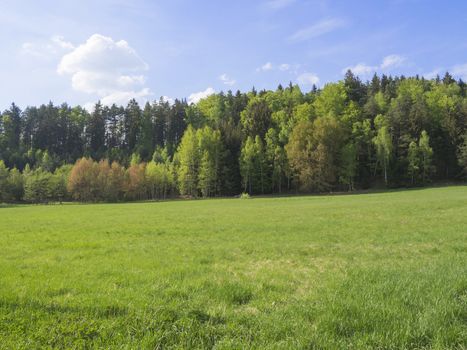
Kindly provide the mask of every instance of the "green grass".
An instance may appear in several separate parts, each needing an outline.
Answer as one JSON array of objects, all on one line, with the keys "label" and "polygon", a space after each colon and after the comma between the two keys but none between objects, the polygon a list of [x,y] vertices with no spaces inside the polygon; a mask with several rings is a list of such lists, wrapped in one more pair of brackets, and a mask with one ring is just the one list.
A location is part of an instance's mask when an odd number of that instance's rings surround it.
[{"label": "green grass", "polygon": [[207,200],[117,204],[33,206],[0,207],[0,348],[128,348],[313,349],[467,349],[467,186],[452,187],[359,195]]}]

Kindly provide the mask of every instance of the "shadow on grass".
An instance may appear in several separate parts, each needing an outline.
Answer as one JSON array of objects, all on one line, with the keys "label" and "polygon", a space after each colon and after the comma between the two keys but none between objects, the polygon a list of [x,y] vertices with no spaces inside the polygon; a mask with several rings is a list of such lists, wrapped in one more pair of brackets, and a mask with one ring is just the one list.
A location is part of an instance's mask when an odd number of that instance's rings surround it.
[{"label": "shadow on grass", "polygon": [[[344,191],[316,192],[303,193],[297,192],[289,192],[270,194],[265,194],[253,195],[248,199],[265,199],[286,198],[319,197],[342,196],[352,196],[374,194],[409,192],[419,191],[438,188],[455,187],[463,187],[467,186],[466,182],[454,183],[436,183],[429,186],[388,188],[373,188],[364,190]],[[106,204],[118,205],[159,203],[197,201],[204,201],[220,199],[239,199],[240,195],[234,195],[232,196],[223,196],[206,198],[196,197],[185,198],[183,197],[172,197],[164,199],[150,200],[125,201],[113,202],[77,202],[73,201],[67,202],[54,202],[33,204],[29,203],[0,203],[0,209],[5,208],[21,208],[27,206],[55,206],[86,205],[99,205]]]},{"label": "shadow on grass", "polygon": [[95,307],[84,307],[70,306],[55,304],[47,304],[32,300],[30,301],[24,302],[8,300],[0,300],[0,309],[6,309],[13,312],[19,310],[32,310],[49,314],[84,314],[92,315],[101,318],[108,318],[126,316],[129,312],[128,308],[116,305],[112,305]]},{"label": "shadow on grass", "polygon": [[20,204],[4,203],[0,203],[0,209],[9,208],[19,207],[23,207],[24,205],[25,204]]},{"label": "shadow on grass", "polygon": [[[279,194],[273,194],[255,195],[250,198],[289,198],[298,197],[296,198],[305,197],[318,197],[341,196],[353,196],[357,195],[378,194],[390,193],[411,192],[420,191],[439,188],[456,187],[463,187],[467,186],[467,183],[445,183],[441,184],[433,184],[429,186],[408,187],[388,188],[373,188],[364,190],[344,191],[316,192],[303,193],[295,192],[290,192]],[[231,197],[218,197],[221,198],[233,198]]]}]

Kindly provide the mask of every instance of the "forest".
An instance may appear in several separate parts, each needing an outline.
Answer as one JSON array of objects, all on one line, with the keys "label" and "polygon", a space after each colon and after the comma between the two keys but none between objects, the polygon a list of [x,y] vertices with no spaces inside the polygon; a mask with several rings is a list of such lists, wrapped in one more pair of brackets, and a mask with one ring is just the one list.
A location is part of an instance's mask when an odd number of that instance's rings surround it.
[{"label": "forest", "polygon": [[79,106],[49,104],[21,109],[14,103],[0,115],[0,201],[42,203],[52,201],[111,201],[158,199],[181,196],[189,198],[239,195],[246,192],[250,195],[339,191],[350,191],[372,188],[421,186],[440,181],[462,181],[467,174],[467,106],[466,85],[461,79],[456,80],[449,74],[429,80],[422,77],[374,75],[370,81],[363,81],[348,70],[343,80],[303,92],[298,85],[280,86],[274,91],[260,91],[216,93],[189,105],[185,100],[168,101],[161,99],[141,106],[133,99],[125,106],[105,106],[98,102],[91,113]]}]

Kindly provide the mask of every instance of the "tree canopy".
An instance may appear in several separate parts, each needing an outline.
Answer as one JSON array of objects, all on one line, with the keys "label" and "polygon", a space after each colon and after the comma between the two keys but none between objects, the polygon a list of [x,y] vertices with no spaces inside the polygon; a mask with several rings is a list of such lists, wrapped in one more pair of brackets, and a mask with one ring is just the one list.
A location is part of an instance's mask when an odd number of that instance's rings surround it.
[{"label": "tree canopy", "polygon": [[343,80],[304,92],[296,85],[280,86],[275,90],[217,93],[192,104],[180,99],[170,103],[162,99],[141,106],[133,99],[125,106],[95,104],[92,113],[79,106],[46,104],[36,107],[31,105],[22,110],[15,104],[0,114],[0,201],[42,201],[71,199],[86,201],[155,199],[178,195],[193,197],[231,195],[247,192],[251,194],[365,189],[374,186],[420,186],[432,181],[461,180],[467,176],[467,103],[465,83],[450,76],[428,80],[418,77],[375,76],[365,83],[349,71]]}]

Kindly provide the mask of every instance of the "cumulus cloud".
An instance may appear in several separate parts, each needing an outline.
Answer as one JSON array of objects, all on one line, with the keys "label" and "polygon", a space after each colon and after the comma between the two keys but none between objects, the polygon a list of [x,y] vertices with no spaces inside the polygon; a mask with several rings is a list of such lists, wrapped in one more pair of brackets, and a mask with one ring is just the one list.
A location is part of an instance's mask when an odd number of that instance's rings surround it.
[{"label": "cumulus cloud", "polygon": [[[63,56],[57,68],[57,72],[62,75],[70,75],[73,89],[80,92],[97,95],[103,104],[109,105],[113,103],[124,104],[133,98],[143,100],[152,94],[144,84],[146,79],[143,73],[148,70],[148,65],[141,59],[133,48],[125,40],[115,41],[111,38],[98,34],[94,34],[85,42]],[[60,37],[55,40],[65,46],[69,44],[62,41]]]},{"label": "cumulus cloud", "polygon": [[307,40],[321,36],[328,33],[345,26],[345,21],[341,19],[337,18],[329,18],[320,21],[308,27],[299,30],[293,34],[289,37],[289,41],[294,42],[299,42]]},{"label": "cumulus cloud", "polygon": [[401,66],[405,62],[406,58],[400,55],[393,54],[387,56],[383,58],[381,64],[377,65],[368,65],[364,63],[360,63],[354,66],[350,66],[342,69],[342,74],[345,74],[349,70],[358,75],[368,75],[379,70],[387,70]]},{"label": "cumulus cloud", "polygon": [[198,102],[202,99],[207,97],[215,93],[215,91],[212,87],[208,87],[206,90],[190,94],[188,98],[188,102],[189,104]]},{"label": "cumulus cloud", "polygon": [[232,86],[236,83],[236,80],[234,79],[232,79],[225,73],[220,76],[219,77],[219,78],[225,85]]},{"label": "cumulus cloud", "polygon": [[303,73],[297,77],[297,82],[302,85],[311,85],[315,84],[315,85],[319,83],[319,78],[316,74],[307,72]]}]

